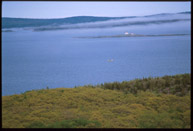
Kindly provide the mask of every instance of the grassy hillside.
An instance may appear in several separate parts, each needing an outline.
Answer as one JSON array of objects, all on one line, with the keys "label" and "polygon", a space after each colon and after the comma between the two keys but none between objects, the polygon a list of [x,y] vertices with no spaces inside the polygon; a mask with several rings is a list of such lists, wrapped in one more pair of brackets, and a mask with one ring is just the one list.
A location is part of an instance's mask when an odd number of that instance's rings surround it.
[{"label": "grassy hillside", "polygon": [[150,78],[138,79],[131,81],[124,81],[121,83],[117,82],[111,83],[107,83],[95,86],[89,85],[83,87],[69,88],[46,89],[29,91],[19,95],[3,96],[2,99],[2,127],[5,128],[190,128],[190,93],[191,89],[190,78],[190,74],[184,74],[182,75],[168,76],[157,78]]}]

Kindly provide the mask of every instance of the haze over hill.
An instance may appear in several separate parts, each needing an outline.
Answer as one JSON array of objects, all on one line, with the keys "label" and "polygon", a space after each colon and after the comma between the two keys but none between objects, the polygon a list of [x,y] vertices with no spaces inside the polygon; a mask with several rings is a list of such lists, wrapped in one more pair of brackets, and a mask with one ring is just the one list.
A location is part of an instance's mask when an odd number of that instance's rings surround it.
[{"label": "haze over hill", "polygon": [[38,19],[18,18],[10,18],[6,17],[2,18],[2,27],[3,29],[10,28],[18,28],[31,27],[35,27],[36,29],[34,30],[38,31],[49,30],[68,29],[87,28],[104,28],[121,26],[138,25],[155,24],[159,24],[171,22],[185,21],[189,21],[191,12],[181,12],[179,13],[172,13],[174,14],[169,13],[159,14],[144,16],[138,16],[118,17],[105,17],[85,16],[80,16],[64,18],[56,19]]},{"label": "haze over hill", "polygon": [[70,24],[75,24],[89,22],[105,21],[115,19],[134,18],[132,17],[102,17],[86,16],[77,16],[75,17],[71,17],[56,19],[37,19],[21,18],[10,18],[6,17],[2,18],[2,28],[8,28],[25,27],[37,27],[42,26],[53,25]]}]

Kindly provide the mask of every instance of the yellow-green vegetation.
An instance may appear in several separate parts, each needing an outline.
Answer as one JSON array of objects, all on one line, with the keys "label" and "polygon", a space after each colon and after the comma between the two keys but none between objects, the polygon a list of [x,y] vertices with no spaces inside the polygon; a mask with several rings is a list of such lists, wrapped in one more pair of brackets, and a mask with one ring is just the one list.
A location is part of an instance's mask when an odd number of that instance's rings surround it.
[{"label": "yellow-green vegetation", "polygon": [[88,85],[83,87],[69,88],[45,89],[28,91],[20,95],[2,96],[2,127],[5,128],[190,128],[190,90],[191,86],[190,81],[190,74],[181,74],[183,75],[168,76],[157,78],[146,78],[139,80],[139,79],[127,82],[126,81],[119,83],[120,82],[108,83],[94,86]]}]

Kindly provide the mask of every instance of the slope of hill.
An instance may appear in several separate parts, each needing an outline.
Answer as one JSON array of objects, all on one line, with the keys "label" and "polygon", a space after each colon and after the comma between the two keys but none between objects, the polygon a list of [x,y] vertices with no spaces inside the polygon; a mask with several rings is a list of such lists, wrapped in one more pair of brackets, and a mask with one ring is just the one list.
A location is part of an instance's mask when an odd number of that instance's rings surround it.
[{"label": "slope of hill", "polygon": [[2,18],[2,28],[9,28],[26,27],[35,27],[44,26],[53,25],[70,24],[74,24],[81,23],[90,22],[105,21],[115,19],[122,19],[127,17],[101,17],[85,16],[78,16],[76,17],[72,17],[57,19],[35,19],[19,18]]},{"label": "slope of hill", "polygon": [[190,93],[191,89],[190,80],[190,74],[181,74],[183,75],[168,76],[153,78],[148,78],[138,79],[131,81],[127,81],[101,84],[96,86],[88,85],[83,87],[69,88],[46,89],[29,91],[19,95],[3,96],[2,99],[2,127],[5,128],[190,128]]},{"label": "slope of hill", "polygon": [[[111,20],[115,20],[129,18],[140,18],[160,16],[172,15],[173,14],[166,13],[164,14],[159,14],[144,16],[137,16],[119,17],[104,17],[86,16],[78,16],[65,18],[55,19],[38,19],[20,18],[13,18],[3,17],[2,20],[2,28],[15,28],[32,27],[39,27],[43,26],[58,25],[78,24],[82,23],[95,22],[99,22]],[[191,14],[191,12],[179,12],[181,13],[176,13],[179,14]]]}]

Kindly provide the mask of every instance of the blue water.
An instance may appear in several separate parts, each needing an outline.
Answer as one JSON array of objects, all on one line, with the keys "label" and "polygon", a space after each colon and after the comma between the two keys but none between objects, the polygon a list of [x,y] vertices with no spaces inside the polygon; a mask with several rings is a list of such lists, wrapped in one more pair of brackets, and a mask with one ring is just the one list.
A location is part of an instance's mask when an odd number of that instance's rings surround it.
[{"label": "blue water", "polygon": [[[136,78],[151,77],[180,74],[185,73],[190,73],[191,46],[190,41],[191,40],[190,35],[184,36],[149,37],[117,38],[103,38],[99,39],[75,38],[81,36],[115,35],[122,34],[126,31],[138,34],[181,34],[183,33],[190,34],[190,21],[186,22],[178,22],[170,24],[155,25],[139,26],[121,27],[102,29],[81,29],[54,31],[34,32],[30,30],[21,30],[14,32],[2,32],[2,96],[7,95],[18,94],[29,90],[47,88],[45,87],[54,88],[65,87],[70,88],[76,86],[82,86],[88,84],[96,85],[106,82],[122,81],[127,80],[132,80]],[[114,59],[114,62],[108,62],[108,59]]]}]

